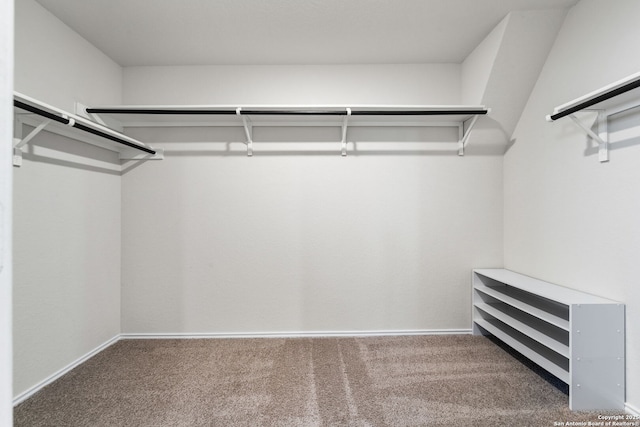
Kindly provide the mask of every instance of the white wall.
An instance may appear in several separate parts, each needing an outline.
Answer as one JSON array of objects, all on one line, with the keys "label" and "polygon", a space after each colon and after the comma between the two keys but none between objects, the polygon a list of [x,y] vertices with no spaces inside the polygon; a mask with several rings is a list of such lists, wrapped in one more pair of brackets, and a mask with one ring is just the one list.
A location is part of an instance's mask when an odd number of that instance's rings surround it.
[{"label": "white wall", "polygon": [[[237,142],[244,140],[242,129],[128,129],[132,135],[166,148],[166,160],[131,169],[123,177],[123,333],[235,333],[468,329],[470,324],[469,277],[472,266],[502,264],[502,158],[498,156],[458,157],[453,150],[447,153],[394,151],[392,144],[340,158],[337,142],[331,152],[309,154],[298,141],[339,140],[338,128],[256,129],[255,140],[288,139],[291,147],[278,153],[264,153],[262,144],[256,143],[254,157],[248,159]],[[419,66],[223,67],[125,68],[125,99],[130,103],[320,103],[459,104],[459,65]],[[425,130],[377,129],[393,140],[413,139]],[[368,136],[362,129],[353,131],[349,139]]]},{"label": "white wall", "polygon": [[509,145],[511,136],[561,26],[566,13],[564,9],[551,9],[510,12],[461,64],[462,103],[487,105],[491,110],[490,114],[478,121],[469,139],[469,153],[490,151],[504,153]]},{"label": "white wall", "polygon": [[509,14],[487,35],[465,59],[461,65],[461,95],[463,104],[476,105],[482,103],[484,94],[497,56],[506,30],[509,22]]},{"label": "white wall", "polygon": [[398,104],[460,104],[460,66],[456,64],[392,64],[384,65],[230,66],[210,66],[128,67],[124,69],[124,86],[123,95],[125,104],[290,104],[311,105],[334,104],[374,104],[391,102]]},{"label": "white wall", "polygon": [[[557,106],[640,70],[640,58],[637,54],[640,31],[636,21],[640,13],[640,2],[633,0],[617,0],[613,2],[583,0],[569,12],[514,134],[515,143],[505,157],[504,192],[505,204],[505,267],[543,279],[626,303],[627,323],[627,401],[638,410],[640,406],[640,292],[637,281],[640,276],[640,223],[637,216],[640,210],[639,171],[640,145],[636,126],[634,138],[616,145],[610,154],[611,162],[602,164],[597,161],[597,150],[589,150],[586,138],[569,119],[547,124],[544,117]],[[638,114],[632,119],[638,124]]]},{"label": "white wall", "polygon": [[[30,144],[22,168],[14,168],[14,394],[19,395],[120,332],[120,213],[121,203],[119,161],[114,153],[44,132]],[[19,0],[16,5],[15,64],[16,90],[70,111],[75,100],[94,103],[117,103],[121,101],[122,70],[110,60],[32,0]]]},{"label": "white wall", "polygon": [[122,68],[33,0],[18,0],[16,4],[15,49],[15,90],[67,111],[73,112],[76,100],[88,105],[104,103],[120,104],[122,89]]},{"label": "white wall", "polygon": [[0,2],[0,148],[0,214],[0,425],[10,427],[12,423],[12,287],[12,250],[11,228],[12,206],[12,179],[11,160],[13,110],[12,106],[13,72],[13,1]]}]

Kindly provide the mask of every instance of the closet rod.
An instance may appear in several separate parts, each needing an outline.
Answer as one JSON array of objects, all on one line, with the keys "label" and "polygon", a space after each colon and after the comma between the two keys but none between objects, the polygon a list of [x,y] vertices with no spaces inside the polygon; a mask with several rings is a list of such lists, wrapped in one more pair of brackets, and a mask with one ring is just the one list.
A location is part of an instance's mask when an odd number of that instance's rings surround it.
[{"label": "closet rod", "polygon": [[485,115],[488,113],[488,109],[472,110],[446,110],[382,110],[378,111],[372,110],[356,111],[352,111],[350,115],[359,115],[363,116],[368,115]]},{"label": "closet rod", "polygon": [[240,115],[318,115],[341,116],[347,116],[347,110],[300,110],[240,110]]},{"label": "closet rod", "polygon": [[[86,108],[88,114],[140,114],[163,115],[238,115],[238,110],[204,109],[168,109],[146,108]],[[427,116],[436,115],[487,115],[488,109],[454,110],[456,109],[426,110],[360,110],[352,110],[350,115],[375,116],[423,115]],[[347,116],[347,110],[294,110],[290,109],[286,110],[245,110],[239,109],[239,115],[320,115]]]},{"label": "closet rod", "polygon": [[627,92],[640,87],[640,79],[637,79],[624,85],[606,92],[593,98],[587,100],[565,110],[549,116],[547,117],[551,122],[579,111]]},{"label": "closet rod", "polygon": [[37,114],[41,116],[49,119],[63,124],[68,125],[70,121],[67,119],[54,114],[36,107],[30,105],[14,99],[14,106],[27,111]]},{"label": "closet rod", "polygon": [[204,109],[197,110],[169,109],[143,108],[142,109],[136,108],[126,109],[128,108],[91,108],[86,108],[86,112],[90,114],[140,114],[163,115],[237,115],[236,110],[226,110]]},{"label": "closet rod", "polygon": [[156,151],[146,147],[141,146],[109,134],[82,124],[75,121],[71,124],[71,120],[64,117],[61,117],[43,109],[22,102],[14,99],[14,106],[60,123],[65,124],[86,132],[118,143],[151,154],[156,154]]}]

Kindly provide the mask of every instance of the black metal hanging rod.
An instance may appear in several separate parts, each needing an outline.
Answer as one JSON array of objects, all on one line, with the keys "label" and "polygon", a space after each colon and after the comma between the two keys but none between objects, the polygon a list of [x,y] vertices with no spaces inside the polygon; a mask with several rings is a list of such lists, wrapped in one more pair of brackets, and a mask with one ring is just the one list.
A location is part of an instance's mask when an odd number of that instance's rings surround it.
[{"label": "black metal hanging rod", "polygon": [[429,116],[448,115],[485,115],[489,112],[487,109],[471,110],[448,110],[445,109],[441,110],[384,110],[376,111],[372,110],[356,111],[352,111],[350,115],[362,115],[360,116],[377,115],[425,115]]},{"label": "black metal hanging rod", "polygon": [[[194,109],[192,110],[180,109],[128,108],[87,108],[86,111],[91,114],[139,114],[162,115],[274,115],[304,115],[327,116],[344,116],[348,115],[347,111],[333,110],[242,110],[231,110],[209,109]],[[488,109],[453,110],[449,109],[443,109],[441,110],[371,110],[351,111],[351,116],[409,116],[468,115],[487,115]]]},{"label": "black metal hanging rod", "polygon": [[640,79],[638,79],[622,86],[585,101],[565,110],[549,116],[549,119],[553,121],[564,117],[579,111],[627,92],[640,87]]},{"label": "black metal hanging rod", "polygon": [[133,143],[110,134],[90,127],[82,124],[76,121],[71,125],[71,120],[57,115],[45,110],[29,104],[14,99],[14,106],[57,122],[62,124],[69,125],[73,127],[92,134],[141,151],[151,154],[156,154],[155,150]]},{"label": "black metal hanging rod", "polygon": [[346,116],[347,114],[346,109],[345,111],[335,110],[304,110],[240,110],[240,115],[298,115],[302,116],[307,115],[330,116]]},{"label": "black metal hanging rod", "polygon": [[14,106],[27,111],[37,114],[41,116],[60,123],[67,125],[69,124],[70,120],[34,106],[22,102],[14,99]]},{"label": "black metal hanging rod", "polygon": [[123,108],[125,109],[117,108],[86,108],[86,112],[90,114],[142,114],[165,115],[237,115],[236,110],[216,110],[212,109],[202,110],[163,109],[145,108],[140,109],[136,108]]}]

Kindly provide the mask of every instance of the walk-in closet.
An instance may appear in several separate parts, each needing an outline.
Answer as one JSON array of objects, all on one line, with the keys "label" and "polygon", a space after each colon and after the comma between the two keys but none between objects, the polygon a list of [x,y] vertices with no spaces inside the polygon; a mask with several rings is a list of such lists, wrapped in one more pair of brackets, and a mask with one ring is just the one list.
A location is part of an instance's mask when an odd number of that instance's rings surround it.
[{"label": "walk-in closet", "polygon": [[0,426],[499,426],[640,425],[640,262],[640,55],[640,3],[636,0],[194,0],[9,0],[0,4],[0,163]]}]

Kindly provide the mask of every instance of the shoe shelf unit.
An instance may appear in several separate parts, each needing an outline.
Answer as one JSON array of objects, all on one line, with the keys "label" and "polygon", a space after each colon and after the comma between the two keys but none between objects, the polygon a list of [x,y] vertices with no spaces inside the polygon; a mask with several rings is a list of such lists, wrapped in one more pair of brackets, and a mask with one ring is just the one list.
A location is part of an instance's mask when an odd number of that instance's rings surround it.
[{"label": "shoe shelf unit", "polygon": [[624,410],[625,393],[625,305],[621,303],[546,282],[504,269],[475,269],[472,274],[473,292],[473,334],[478,335],[492,335],[569,385],[569,405],[571,410]]}]

